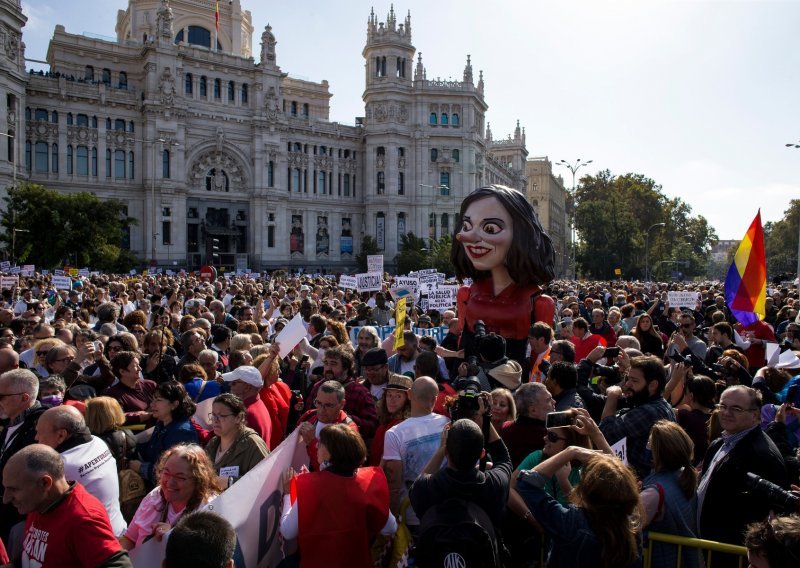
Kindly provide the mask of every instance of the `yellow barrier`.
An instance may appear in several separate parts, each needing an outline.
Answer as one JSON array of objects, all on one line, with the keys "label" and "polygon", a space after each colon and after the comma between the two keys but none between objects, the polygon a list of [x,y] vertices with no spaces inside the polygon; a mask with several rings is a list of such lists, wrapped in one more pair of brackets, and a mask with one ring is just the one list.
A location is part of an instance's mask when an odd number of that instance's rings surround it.
[{"label": "yellow barrier", "polygon": [[695,548],[701,553],[705,553],[705,568],[713,568],[713,552],[725,553],[739,556],[739,568],[744,568],[747,564],[747,550],[744,546],[740,546],[701,539],[691,538],[656,532],[646,532],[645,535],[647,545],[644,551],[644,568],[651,568],[652,547],[649,543],[656,542],[675,545],[677,546],[676,568],[681,568],[681,559],[683,547]]}]

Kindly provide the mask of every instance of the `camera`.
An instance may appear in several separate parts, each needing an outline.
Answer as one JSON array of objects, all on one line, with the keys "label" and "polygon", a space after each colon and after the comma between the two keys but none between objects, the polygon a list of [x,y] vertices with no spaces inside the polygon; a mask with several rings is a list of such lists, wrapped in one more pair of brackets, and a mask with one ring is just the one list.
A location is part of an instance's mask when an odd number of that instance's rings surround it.
[{"label": "camera", "polygon": [[607,347],[603,355],[606,358],[614,358],[619,356],[620,354],[620,348],[618,347]]},{"label": "camera", "polygon": [[797,512],[800,508],[800,497],[795,493],[785,490],[779,486],[751,472],[747,472],[745,484],[749,490],[750,494],[757,498],[767,501],[770,505],[778,508],[785,512]]},{"label": "camera", "polygon": [[562,412],[554,412],[546,414],[546,428],[561,428],[568,427],[575,424],[575,415],[570,411],[564,411]]},{"label": "camera", "polygon": [[[451,417],[453,421],[464,418],[472,418],[480,409],[479,400],[481,396],[481,384],[475,376],[470,376],[457,379],[453,384],[454,389],[459,393],[450,409]],[[488,404],[485,412],[489,412]]]}]

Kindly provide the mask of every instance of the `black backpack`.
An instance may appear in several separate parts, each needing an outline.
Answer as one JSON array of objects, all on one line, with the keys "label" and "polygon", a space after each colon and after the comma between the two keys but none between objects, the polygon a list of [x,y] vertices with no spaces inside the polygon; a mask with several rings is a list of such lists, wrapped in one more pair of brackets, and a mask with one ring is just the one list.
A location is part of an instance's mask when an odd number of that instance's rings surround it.
[{"label": "black backpack", "polygon": [[422,517],[414,551],[414,555],[417,565],[427,568],[501,568],[498,543],[492,523],[486,512],[478,505],[459,498],[450,498],[430,508]]}]

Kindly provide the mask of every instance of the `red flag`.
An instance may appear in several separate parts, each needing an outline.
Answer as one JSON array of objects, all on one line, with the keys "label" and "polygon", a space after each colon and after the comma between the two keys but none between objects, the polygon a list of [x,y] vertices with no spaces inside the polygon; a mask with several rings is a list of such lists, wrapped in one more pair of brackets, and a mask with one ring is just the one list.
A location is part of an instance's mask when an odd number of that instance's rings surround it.
[{"label": "red flag", "polygon": [[215,18],[215,28],[218,33],[219,30],[219,21],[220,17],[219,12],[219,0],[216,1]]}]

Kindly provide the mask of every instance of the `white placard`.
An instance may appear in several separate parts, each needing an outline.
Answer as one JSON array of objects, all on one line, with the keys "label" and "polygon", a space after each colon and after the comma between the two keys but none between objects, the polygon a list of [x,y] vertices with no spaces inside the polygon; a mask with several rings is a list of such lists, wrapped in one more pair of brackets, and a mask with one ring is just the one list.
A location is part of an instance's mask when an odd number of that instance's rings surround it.
[{"label": "white placard", "polygon": [[377,272],[383,275],[384,269],[384,259],[383,255],[367,255],[367,271],[370,273]]},{"label": "white placard", "polygon": [[623,463],[628,464],[627,455],[627,437],[624,437],[616,443],[611,446],[611,448],[614,453]]},{"label": "white placard", "polygon": [[427,309],[442,311],[449,309],[455,306],[458,286],[454,286],[440,286],[428,292],[428,305]]},{"label": "white placard", "polygon": [[19,276],[2,276],[0,279],[0,288],[5,289],[11,289],[19,286]]},{"label": "white placard", "polygon": [[684,307],[692,309],[696,308],[700,293],[695,291],[669,291],[667,295],[667,300],[670,307],[675,307],[680,308]]},{"label": "white placard", "polygon": [[71,290],[72,282],[71,278],[68,276],[52,276],[52,283],[56,288],[58,290]]},{"label": "white placard", "polygon": [[303,338],[307,336],[307,331],[303,323],[302,316],[298,313],[292,319],[281,331],[275,339],[280,345],[280,357],[285,358]]},{"label": "white placard", "polygon": [[31,276],[35,271],[35,265],[24,265],[21,271],[23,276]]},{"label": "white placard", "polygon": [[429,273],[419,277],[419,292],[426,294],[438,284],[438,277],[436,273]]},{"label": "white placard", "polygon": [[395,277],[394,284],[396,288],[407,288],[411,290],[413,294],[417,294],[419,287],[419,279],[416,277]]},{"label": "white placard", "polygon": [[338,284],[339,288],[346,289],[350,289],[355,290],[357,286],[357,278],[354,276],[345,275],[341,275],[339,279],[339,283]]},{"label": "white placard", "polygon": [[11,265],[10,261],[4,261],[0,262],[0,270],[4,271],[8,271],[10,269]]},{"label": "white placard", "polygon": [[11,274],[18,274],[21,272],[21,268],[18,266],[14,266],[10,267],[8,272]]},{"label": "white placard", "polygon": [[382,273],[378,272],[372,272],[368,273],[356,274],[357,286],[356,288],[359,293],[361,292],[380,291],[382,288]]}]

